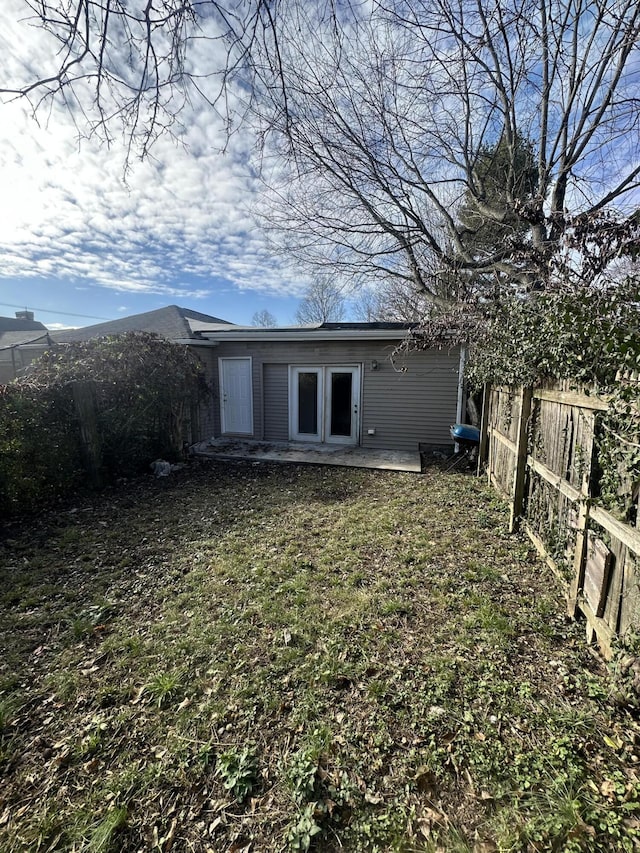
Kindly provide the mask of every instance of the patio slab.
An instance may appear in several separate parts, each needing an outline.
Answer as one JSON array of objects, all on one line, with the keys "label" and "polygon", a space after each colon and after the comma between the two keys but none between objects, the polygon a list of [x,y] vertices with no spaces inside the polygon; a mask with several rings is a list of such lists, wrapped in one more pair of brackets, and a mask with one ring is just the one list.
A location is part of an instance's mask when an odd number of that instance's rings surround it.
[{"label": "patio slab", "polygon": [[221,459],[249,459],[255,461],[274,461],[357,467],[374,469],[421,473],[421,460],[419,451],[412,452],[323,444],[302,444],[294,442],[267,442],[221,438],[201,442],[193,446],[192,450],[195,455]]}]

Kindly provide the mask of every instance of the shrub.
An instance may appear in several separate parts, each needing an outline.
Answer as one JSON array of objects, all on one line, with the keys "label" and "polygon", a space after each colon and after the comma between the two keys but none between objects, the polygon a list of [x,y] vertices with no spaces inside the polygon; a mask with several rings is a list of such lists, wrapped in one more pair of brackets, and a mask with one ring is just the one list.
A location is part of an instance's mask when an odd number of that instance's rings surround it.
[{"label": "shrub", "polygon": [[81,479],[80,442],[73,421],[72,408],[69,393],[12,384],[0,387],[0,513],[11,514],[23,510],[32,510],[37,506],[55,499],[72,489]]},{"label": "shrub", "polygon": [[597,382],[604,388],[614,385],[617,372],[640,370],[640,276],[634,275],[623,281],[585,288],[567,288],[560,291],[532,294],[526,299],[515,297],[498,302],[489,308],[481,330],[470,346],[470,356],[467,366],[467,377],[474,388],[483,384],[528,385],[546,378],[568,378],[585,383]]},{"label": "shrub", "polygon": [[52,348],[31,366],[28,376],[0,388],[0,509],[6,513],[28,510],[62,495],[82,481],[82,450],[78,417],[73,400],[73,383],[90,379],[95,383],[96,415],[103,470],[106,479],[144,469],[156,457],[175,459],[182,450],[184,419],[189,407],[200,400],[206,391],[201,363],[188,347],[173,344],[147,332],[121,335]]}]

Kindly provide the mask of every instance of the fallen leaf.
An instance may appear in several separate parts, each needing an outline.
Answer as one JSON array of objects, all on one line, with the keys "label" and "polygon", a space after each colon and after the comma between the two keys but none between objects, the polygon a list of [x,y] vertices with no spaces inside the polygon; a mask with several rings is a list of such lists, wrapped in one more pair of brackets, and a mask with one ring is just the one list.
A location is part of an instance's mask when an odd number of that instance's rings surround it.
[{"label": "fallen leaf", "polygon": [[414,781],[419,792],[425,794],[431,798],[435,795],[437,787],[437,782],[435,774],[425,766],[419,768],[414,777]]},{"label": "fallen leaf", "polygon": [[604,742],[612,749],[617,751],[619,749],[623,746],[623,742],[618,738],[614,739],[605,734],[603,737]]},{"label": "fallen leaf", "polygon": [[172,848],[175,836],[177,825],[177,820],[174,819],[171,824],[170,828],[166,836],[160,839],[159,844],[164,853],[169,853]]},{"label": "fallen leaf", "polygon": [[384,798],[381,794],[369,791],[366,791],[364,797],[365,801],[371,804],[376,805],[380,804],[384,802]]},{"label": "fallen leaf", "polygon": [[498,850],[498,848],[494,842],[490,840],[486,841],[477,841],[474,845],[473,849],[473,853],[496,853]]},{"label": "fallen leaf", "polygon": [[602,783],[600,787],[600,793],[605,797],[609,799],[614,799],[616,790],[616,787],[615,783],[608,779],[605,779]]},{"label": "fallen leaf", "polygon": [[223,822],[223,816],[218,816],[209,824],[208,831],[209,835],[214,835],[215,831]]},{"label": "fallen leaf", "polygon": [[145,691],[145,687],[146,686],[142,685],[134,691],[133,696],[131,700],[131,704],[137,704],[140,702],[143,695]]}]

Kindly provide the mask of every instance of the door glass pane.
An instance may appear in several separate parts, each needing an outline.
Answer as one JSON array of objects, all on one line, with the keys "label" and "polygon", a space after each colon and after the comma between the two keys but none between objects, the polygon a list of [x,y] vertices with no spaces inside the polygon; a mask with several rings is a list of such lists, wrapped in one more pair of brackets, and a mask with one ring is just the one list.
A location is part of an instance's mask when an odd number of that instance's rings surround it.
[{"label": "door glass pane", "polygon": [[352,389],[352,372],[343,373],[331,372],[331,435],[344,436],[350,436],[352,427],[351,417]]},{"label": "door glass pane", "polygon": [[318,433],[318,374],[315,372],[298,372],[298,433],[314,435]]}]

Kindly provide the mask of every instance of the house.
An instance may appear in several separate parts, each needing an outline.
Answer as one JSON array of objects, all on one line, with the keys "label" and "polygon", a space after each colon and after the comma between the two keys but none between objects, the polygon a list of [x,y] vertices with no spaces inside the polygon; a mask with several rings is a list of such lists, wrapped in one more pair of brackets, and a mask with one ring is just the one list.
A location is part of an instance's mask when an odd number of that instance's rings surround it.
[{"label": "house", "polygon": [[29,364],[51,346],[51,340],[47,329],[41,322],[35,321],[33,311],[17,311],[15,318],[0,317],[0,384],[7,383],[22,373]]},{"label": "house", "polygon": [[200,432],[207,437],[230,437],[271,442],[289,441],[360,446],[364,448],[417,451],[421,447],[451,447],[450,425],[462,417],[462,353],[459,347],[409,352],[392,359],[393,353],[411,332],[405,323],[328,323],[307,327],[258,328],[195,322],[191,325],[196,337],[181,341],[196,347],[214,391],[212,401],[200,418]]},{"label": "house", "polygon": [[173,305],[164,308],[86,327],[48,333],[40,322],[19,332],[27,337],[11,350],[14,365],[8,362],[11,379],[31,360],[31,352],[38,354],[50,346],[135,331],[154,332],[174,342],[192,346],[202,361],[213,393],[200,411],[191,411],[187,436],[192,441],[223,437],[270,442],[293,442],[386,450],[416,451],[423,447],[451,447],[450,425],[462,419],[462,353],[460,348],[409,351],[394,357],[399,345],[410,335],[411,327],[401,323],[325,323],[314,326],[267,328],[237,326],[218,318]]},{"label": "house", "polygon": [[222,319],[174,305],[170,305],[159,309],[79,328],[50,331],[41,323],[34,320],[33,312],[27,311],[16,312],[16,318],[0,318],[0,384],[8,382],[24,374],[29,364],[46,350],[60,344],[87,341],[96,338],[138,331],[155,333],[171,341],[188,339],[196,337],[191,324],[218,325],[230,325]]}]

